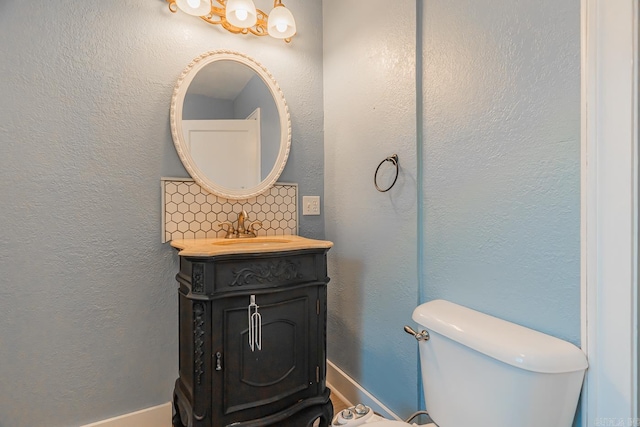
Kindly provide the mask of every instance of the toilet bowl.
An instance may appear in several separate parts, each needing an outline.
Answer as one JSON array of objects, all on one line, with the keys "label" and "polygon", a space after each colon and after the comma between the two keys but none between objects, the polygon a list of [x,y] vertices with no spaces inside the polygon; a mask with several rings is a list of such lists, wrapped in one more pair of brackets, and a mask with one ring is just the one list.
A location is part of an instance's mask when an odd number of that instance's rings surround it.
[{"label": "toilet bowl", "polygon": [[[470,309],[444,300],[434,300],[421,305],[414,310],[412,319],[426,330],[417,334],[425,402],[429,415],[438,427],[464,427],[471,426],[494,427],[538,427],[542,426],[571,427],[576,409],[585,372],[588,366],[584,353],[571,343]],[[334,417],[332,426],[401,427],[416,425],[397,421],[386,420],[370,412],[363,414],[354,407],[351,415],[343,411]]]}]

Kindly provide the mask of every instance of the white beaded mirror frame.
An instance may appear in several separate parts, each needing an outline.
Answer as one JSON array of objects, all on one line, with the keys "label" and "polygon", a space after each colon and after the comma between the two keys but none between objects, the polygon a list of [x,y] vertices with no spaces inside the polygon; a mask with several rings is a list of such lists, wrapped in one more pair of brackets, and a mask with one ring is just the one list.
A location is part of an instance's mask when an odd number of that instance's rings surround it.
[{"label": "white beaded mirror frame", "polygon": [[[281,174],[286,164],[291,144],[291,124],[289,111],[284,95],[275,79],[264,66],[248,56],[238,52],[227,50],[217,50],[204,53],[193,60],[181,74],[175,86],[171,102],[170,117],[172,135],[177,152],[185,168],[194,180],[205,189],[213,194],[229,199],[240,200],[249,199],[265,192],[273,186]],[[183,109],[188,89],[194,79],[204,67],[218,61],[230,61],[245,65],[258,75],[269,90],[277,108],[280,131],[279,146],[275,162],[269,173],[256,185],[245,188],[232,188],[226,187],[215,181],[201,170],[194,160],[189,149],[189,145],[184,136],[183,121]]]}]

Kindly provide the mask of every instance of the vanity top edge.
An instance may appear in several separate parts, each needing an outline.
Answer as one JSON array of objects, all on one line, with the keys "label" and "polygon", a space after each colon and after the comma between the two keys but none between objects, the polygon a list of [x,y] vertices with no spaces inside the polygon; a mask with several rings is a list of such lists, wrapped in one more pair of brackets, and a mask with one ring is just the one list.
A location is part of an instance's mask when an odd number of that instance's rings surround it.
[{"label": "vanity top edge", "polygon": [[324,240],[311,239],[295,235],[280,235],[276,236],[260,236],[252,238],[242,239],[208,238],[179,239],[171,240],[170,245],[179,250],[179,256],[208,256],[257,253],[266,253],[310,249],[328,249],[333,246],[333,242]]}]

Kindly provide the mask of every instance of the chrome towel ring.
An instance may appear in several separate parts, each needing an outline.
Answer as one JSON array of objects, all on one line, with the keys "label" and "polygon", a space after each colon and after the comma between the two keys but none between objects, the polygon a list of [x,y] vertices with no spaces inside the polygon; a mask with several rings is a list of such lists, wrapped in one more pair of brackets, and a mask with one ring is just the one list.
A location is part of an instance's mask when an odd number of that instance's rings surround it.
[{"label": "chrome towel ring", "polygon": [[[397,154],[393,154],[393,155],[388,157],[381,161],[376,170],[374,174],[374,184],[376,188],[379,192],[386,192],[390,190],[395,184],[397,180],[399,172],[399,160]],[[395,177],[393,181],[389,187],[385,189],[380,188],[377,182],[377,177],[380,167],[386,162],[392,162],[396,169]]]}]

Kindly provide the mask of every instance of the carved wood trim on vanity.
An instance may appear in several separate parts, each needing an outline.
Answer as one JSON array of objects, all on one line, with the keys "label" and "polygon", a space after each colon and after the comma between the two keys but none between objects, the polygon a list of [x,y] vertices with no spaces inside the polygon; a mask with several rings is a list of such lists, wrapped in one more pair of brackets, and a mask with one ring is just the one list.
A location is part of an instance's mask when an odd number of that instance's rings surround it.
[{"label": "carved wood trim on vanity", "polygon": [[233,272],[234,278],[232,282],[228,284],[229,287],[240,286],[251,284],[256,284],[271,283],[275,281],[282,280],[300,279],[303,277],[297,272],[301,265],[288,260],[279,260],[275,262],[271,261],[263,263],[257,263]]},{"label": "carved wood trim on vanity", "polygon": [[194,304],[193,312],[194,318],[194,372],[198,385],[201,385],[202,375],[205,373],[203,356],[205,355],[204,350],[205,322],[204,318],[205,308],[203,303],[199,302]]},{"label": "carved wood trim on vanity", "polygon": [[204,276],[204,264],[200,263],[194,263],[192,270],[192,282],[193,292],[198,293],[204,293],[204,285],[205,281]]}]

